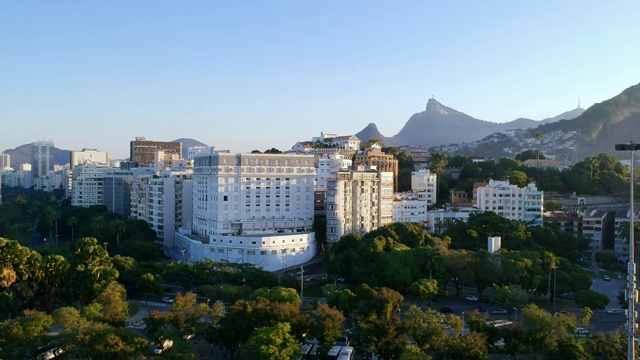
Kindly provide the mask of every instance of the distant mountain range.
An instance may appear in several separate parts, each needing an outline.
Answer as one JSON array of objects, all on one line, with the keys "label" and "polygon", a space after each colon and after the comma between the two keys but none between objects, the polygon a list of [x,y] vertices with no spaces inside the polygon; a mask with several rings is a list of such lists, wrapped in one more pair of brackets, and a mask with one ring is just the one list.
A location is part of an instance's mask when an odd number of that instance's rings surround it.
[{"label": "distant mountain range", "polygon": [[387,137],[379,132],[376,125],[372,123],[356,134],[359,139],[366,141],[375,138],[382,140],[386,146],[422,146],[429,147],[439,145],[467,143],[479,140],[488,135],[498,132],[514,129],[526,129],[553,122],[563,119],[573,119],[585,111],[581,108],[577,108],[554,117],[538,121],[524,118],[520,118],[506,123],[496,123],[475,118],[444,105],[432,98],[428,100],[425,111],[412,115],[399,133],[391,137]]}]

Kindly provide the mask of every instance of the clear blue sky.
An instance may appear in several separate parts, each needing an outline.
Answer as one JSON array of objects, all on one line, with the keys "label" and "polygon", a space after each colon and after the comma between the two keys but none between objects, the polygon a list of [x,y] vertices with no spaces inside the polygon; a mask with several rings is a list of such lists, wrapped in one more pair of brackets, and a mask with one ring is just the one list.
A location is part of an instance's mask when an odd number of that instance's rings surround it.
[{"label": "clear blue sky", "polygon": [[443,104],[480,119],[502,123],[520,117],[543,119],[575,108],[579,97],[584,108],[612,97],[640,81],[640,2],[634,1],[359,1],[355,0],[229,1],[155,1],[5,1],[0,4],[0,151],[42,139],[52,139],[59,148],[74,150],[88,147],[110,152],[112,158],[127,158],[129,142],[137,135],[164,142],[186,136],[235,153],[273,147],[288,149],[299,140],[307,140],[323,131],[345,135],[354,134],[373,121],[386,137],[396,134],[412,114],[422,111],[432,95]]}]

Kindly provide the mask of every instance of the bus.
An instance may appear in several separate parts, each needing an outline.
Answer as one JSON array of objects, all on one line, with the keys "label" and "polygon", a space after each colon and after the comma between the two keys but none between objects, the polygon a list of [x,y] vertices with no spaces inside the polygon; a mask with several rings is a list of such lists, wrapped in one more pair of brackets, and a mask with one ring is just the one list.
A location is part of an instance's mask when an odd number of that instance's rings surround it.
[{"label": "bus", "polygon": [[329,350],[327,354],[327,360],[337,360],[340,353],[343,347],[342,346],[334,345]]},{"label": "bus", "polygon": [[349,346],[343,346],[339,354],[337,359],[340,360],[353,360],[355,353],[355,351],[353,347]]}]

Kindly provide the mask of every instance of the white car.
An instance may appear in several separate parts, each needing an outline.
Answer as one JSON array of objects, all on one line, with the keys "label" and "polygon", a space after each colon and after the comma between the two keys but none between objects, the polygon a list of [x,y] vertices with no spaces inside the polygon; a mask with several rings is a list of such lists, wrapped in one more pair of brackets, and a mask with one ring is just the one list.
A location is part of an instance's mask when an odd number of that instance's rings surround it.
[{"label": "white car", "polygon": [[467,296],[466,295],[465,300],[470,301],[478,301],[478,297],[474,296]]},{"label": "white car", "polygon": [[190,333],[192,334],[185,334],[183,337],[183,339],[188,341],[188,340],[192,339],[195,335],[195,333]]},{"label": "white car", "polygon": [[607,314],[612,315],[618,315],[623,314],[623,310],[621,309],[609,309],[611,310],[607,310]]},{"label": "white car", "polygon": [[169,303],[173,303],[174,301],[174,299],[170,297],[166,297],[166,296],[162,298],[162,302]]},{"label": "white car", "polygon": [[575,331],[575,334],[578,335],[587,335],[591,332],[589,330],[582,327],[577,327]]}]

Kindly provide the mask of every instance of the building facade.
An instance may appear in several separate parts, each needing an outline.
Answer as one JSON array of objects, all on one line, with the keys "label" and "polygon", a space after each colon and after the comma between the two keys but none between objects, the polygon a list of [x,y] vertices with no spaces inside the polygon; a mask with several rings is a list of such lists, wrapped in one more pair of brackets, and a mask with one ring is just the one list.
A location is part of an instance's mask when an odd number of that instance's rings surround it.
[{"label": "building facade", "polygon": [[100,151],[94,149],[85,148],[80,151],[70,151],[70,170],[73,170],[74,166],[85,164],[110,165],[109,153]]},{"label": "building facade", "polygon": [[11,166],[10,161],[10,155],[5,153],[0,153],[0,170],[1,170],[12,167]]},{"label": "building facade", "polygon": [[377,146],[357,152],[353,161],[353,166],[361,166],[376,167],[377,170],[381,172],[389,172],[393,174],[395,187],[394,190],[397,191],[398,175],[398,162],[394,155],[384,153]]},{"label": "building facade", "polygon": [[152,229],[156,231],[158,241],[163,247],[165,254],[170,256],[174,247],[175,234],[180,227],[190,224],[193,218],[192,214],[193,208],[193,173],[191,169],[182,171],[163,171],[157,175],[150,175],[138,177],[134,183],[131,198],[131,205],[132,217],[138,219],[146,221]]},{"label": "building facade", "polygon": [[336,242],[344,235],[354,232],[363,234],[393,222],[393,198],[394,178],[392,172],[380,172],[374,169],[361,166],[356,170],[339,171],[334,178],[327,180],[326,203],[327,231],[327,241],[330,245]]},{"label": "building facade", "polygon": [[420,200],[417,192],[406,192],[404,193],[397,193],[394,195],[393,208],[393,222],[400,222],[423,223],[427,222],[427,217],[428,205],[426,201]]},{"label": "building facade", "polygon": [[32,169],[34,178],[46,175],[48,171],[54,171],[54,143],[49,140],[42,140],[37,142],[32,143],[31,147],[32,151]]},{"label": "building facade", "polygon": [[217,153],[194,158],[193,187],[193,219],[189,227],[182,228],[176,233],[174,249],[177,256],[189,261],[211,260],[250,263],[269,271],[274,271],[304,263],[316,254],[317,248],[313,226],[315,169],[313,156],[284,154],[239,154]]},{"label": "building facade", "polygon": [[424,169],[417,171],[413,171],[411,177],[411,189],[418,194],[418,199],[424,201],[429,205],[434,205],[437,201],[437,175],[432,173],[431,173],[429,169]]},{"label": "building facade", "polygon": [[496,213],[501,216],[511,220],[523,221],[532,225],[543,225],[543,202],[544,200],[543,191],[539,191],[533,183],[524,188],[520,188],[516,185],[512,185],[507,181],[500,181],[490,180],[489,184],[476,188],[476,202],[475,206],[482,211],[491,211]]},{"label": "building facade", "polygon": [[135,140],[130,142],[130,161],[138,164],[139,167],[145,167],[153,164],[155,160],[156,152],[163,151],[167,154],[174,154],[178,156],[178,158],[182,158],[182,142],[161,142],[148,140],[144,137],[136,137]]}]

